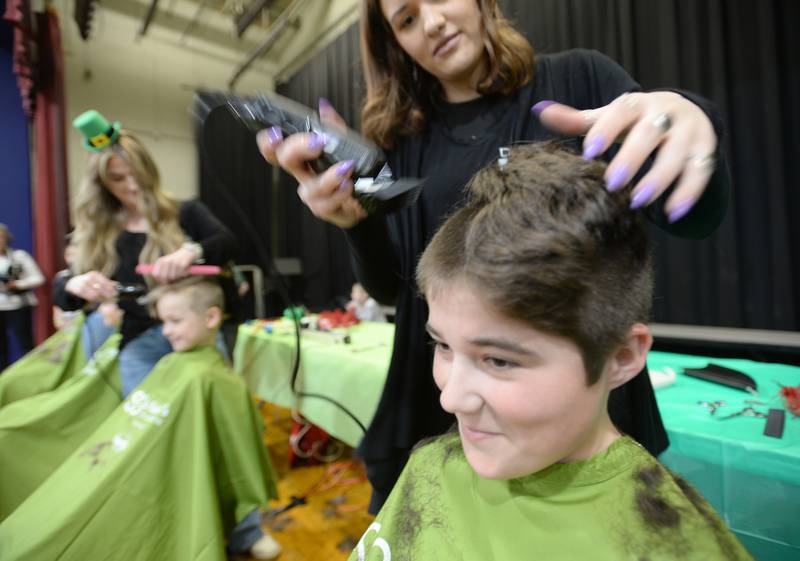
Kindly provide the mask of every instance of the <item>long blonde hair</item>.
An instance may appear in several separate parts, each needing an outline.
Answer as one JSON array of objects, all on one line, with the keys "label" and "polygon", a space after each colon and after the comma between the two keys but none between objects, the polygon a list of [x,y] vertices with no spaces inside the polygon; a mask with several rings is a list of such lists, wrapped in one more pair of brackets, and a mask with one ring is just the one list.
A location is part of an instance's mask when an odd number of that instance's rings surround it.
[{"label": "long blonde hair", "polygon": [[125,212],[121,203],[104,185],[109,160],[113,155],[122,158],[131,166],[140,189],[139,207],[148,224],[147,240],[139,256],[139,263],[148,263],[179,248],[186,238],[178,223],[178,203],[161,191],[158,169],[152,158],[138,139],[123,129],[117,142],[101,152],[91,155],[76,200],[76,226],[70,242],[77,249],[72,268],[75,275],[96,270],[110,277],[119,265],[115,244],[118,236],[125,228]]}]

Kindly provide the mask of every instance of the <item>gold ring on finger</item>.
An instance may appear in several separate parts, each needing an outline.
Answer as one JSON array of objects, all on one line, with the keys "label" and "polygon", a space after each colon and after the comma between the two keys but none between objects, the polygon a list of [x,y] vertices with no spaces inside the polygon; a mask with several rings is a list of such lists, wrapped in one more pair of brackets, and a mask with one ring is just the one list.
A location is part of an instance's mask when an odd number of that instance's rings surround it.
[{"label": "gold ring on finger", "polygon": [[666,113],[661,113],[653,120],[652,124],[661,131],[662,134],[666,134],[670,130],[672,123],[670,116]]},{"label": "gold ring on finger", "polygon": [[713,154],[695,154],[687,157],[687,162],[694,167],[707,172],[712,171],[716,165],[716,160]]}]

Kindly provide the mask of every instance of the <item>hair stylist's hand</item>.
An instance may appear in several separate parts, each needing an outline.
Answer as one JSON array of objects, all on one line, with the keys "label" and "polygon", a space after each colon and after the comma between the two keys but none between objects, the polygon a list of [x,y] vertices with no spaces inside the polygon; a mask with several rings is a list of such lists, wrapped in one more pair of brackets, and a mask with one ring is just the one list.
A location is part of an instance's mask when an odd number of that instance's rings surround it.
[{"label": "hair stylist's hand", "polygon": [[[325,140],[315,133],[300,133],[291,135],[284,139],[281,131],[278,126],[258,132],[257,143],[262,154],[267,161],[280,167],[295,177],[299,184],[297,191],[299,196],[315,216],[342,228],[351,228],[366,217],[366,213],[352,196],[353,184],[351,177],[353,162],[349,161],[336,164],[321,174],[314,173],[308,162],[317,158],[321,153]],[[320,118],[327,123],[342,127],[346,126],[343,120],[327,101],[320,100]]]},{"label": "hair stylist's hand", "polygon": [[124,312],[120,309],[115,301],[105,301],[98,306],[98,311],[100,312],[103,322],[106,326],[113,327],[118,327],[121,325],[124,314]]},{"label": "hair stylist's hand", "polygon": [[676,187],[664,206],[671,223],[686,215],[702,194],[715,168],[714,156],[717,145],[717,138],[710,120],[698,106],[675,92],[626,93],[608,105],[594,110],[580,111],[564,105],[545,101],[536,104],[533,109],[546,126],[561,133],[575,135],[585,134],[584,145],[584,157],[589,160],[605,152],[615,140],[624,138],[619,151],[606,169],[607,190],[616,190],[627,184],[653,152],[658,149],[653,165],[632,190],[631,208],[638,208],[652,203],[677,179]]},{"label": "hair stylist's hand", "polygon": [[117,295],[116,284],[101,273],[97,271],[90,271],[83,274],[74,276],[68,280],[65,286],[65,290],[69,293],[90,302],[97,302],[115,298]]},{"label": "hair stylist's hand", "polygon": [[197,258],[196,252],[183,247],[171,253],[158,258],[153,264],[153,269],[149,276],[153,277],[158,283],[165,284],[187,276],[189,267],[194,263]]}]

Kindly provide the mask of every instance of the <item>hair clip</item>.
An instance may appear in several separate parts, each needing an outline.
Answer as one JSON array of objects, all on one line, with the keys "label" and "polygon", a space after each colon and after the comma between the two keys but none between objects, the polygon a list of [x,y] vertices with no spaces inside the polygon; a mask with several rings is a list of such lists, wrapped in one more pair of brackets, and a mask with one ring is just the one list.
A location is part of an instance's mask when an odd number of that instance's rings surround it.
[{"label": "hair clip", "polygon": [[499,153],[498,164],[501,169],[508,163],[508,159],[510,155],[511,149],[508,147],[499,147],[498,149]]}]

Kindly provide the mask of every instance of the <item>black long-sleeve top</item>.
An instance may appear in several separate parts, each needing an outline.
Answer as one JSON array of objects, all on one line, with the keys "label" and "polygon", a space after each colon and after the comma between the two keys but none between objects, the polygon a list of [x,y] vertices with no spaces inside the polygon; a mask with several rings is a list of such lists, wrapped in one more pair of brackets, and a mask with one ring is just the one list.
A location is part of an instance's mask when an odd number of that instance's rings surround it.
[{"label": "black long-sleeve top", "polygon": [[[236,241],[232,233],[201,202],[190,200],[181,203],[179,209],[179,224],[189,240],[199,243],[203,249],[203,259],[207,264],[224,265],[234,258],[236,251]],[[124,231],[116,238],[115,245],[119,262],[110,279],[123,284],[144,284],[144,278],[135,272],[139,257],[147,239],[147,234]],[[150,316],[147,309],[133,300],[120,300],[118,305],[125,312],[120,330],[122,337],[121,348],[140,334],[159,322]],[[54,278],[54,301],[57,306],[65,310],[76,310],[86,305],[86,301],[67,292],[64,287],[72,275],[65,275]]]},{"label": "black long-sleeve top", "polygon": [[[389,154],[389,163],[396,177],[426,177],[426,182],[416,204],[386,217],[372,216],[346,232],[357,278],[378,302],[396,305],[396,330],[392,360],[379,407],[359,450],[367,461],[396,457],[398,450],[407,450],[423,437],[442,433],[453,424],[455,418],[442,410],[432,375],[432,355],[424,327],[427,320],[427,305],[417,292],[413,275],[420,255],[441,223],[464,196],[464,188],[469,178],[486,164],[497,159],[499,146],[512,146],[514,142],[552,139],[555,135],[530,113],[533,105],[542,100],[554,100],[583,110],[604,106],[623,93],[641,90],[639,85],[614,61],[596,51],[576,50],[538,57],[533,80],[510,96],[489,95],[463,103],[440,103],[424,134],[401,139],[396,149]],[[656,454],[665,449],[668,443],[647,375],[645,371],[611,395],[609,409],[616,425]],[[718,148],[716,170],[700,200],[684,219],[669,225],[662,211],[667,194],[644,210],[651,221],[676,236],[702,238],[714,231],[724,216],[727,207],[730,179],[722,154]],[[703,98],[677,91],[695,103],[709,116],[719,140],[722,136],[721,121],[712,105]],[[581,139],[572,139],[577,149]]]}]

